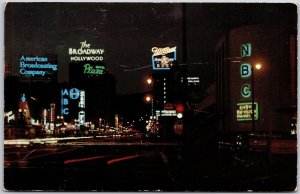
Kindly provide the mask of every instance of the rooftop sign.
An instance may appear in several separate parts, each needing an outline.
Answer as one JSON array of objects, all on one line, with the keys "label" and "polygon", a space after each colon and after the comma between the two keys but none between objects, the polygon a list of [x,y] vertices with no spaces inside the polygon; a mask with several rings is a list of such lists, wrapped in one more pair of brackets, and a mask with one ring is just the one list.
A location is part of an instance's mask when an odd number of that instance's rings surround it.
[{"label": "rooftop sign", "polygon": [[87,41],[82,41],[84,42],[80,42],[80,48],[69,48],[69,52],[68,52],[70,57],[70,61],[76,62],[83,61],[102,61],[104,60],[103,56],[104,52],[104,49],[97,49],[91,48],[91,44],[87,43]]},{"label": "rooftop sign", "polygon": [[250,56],[251,56],[252,47],[250,43],[246,43],[248,44],[243,44],[241,47],[241,57]]},{"label": "rooftop sign", "polygon": [[167,47],[163,48],[153,47],[152,50],[153,53],[152,58],[152,65],[154,70],[169,70],[173,63],[176,59],[176,47]]},{"label": "rooftop sign", "polygon": [[50,58],[47,56],[29,56],[21,55],[19,62],[19,66],[20,68],[19,72],[22,77],[25,78],[44,79],[49,79],[51,76],[56,75],[58,69],[56,61],[56,58]]},{"label": "rooftop sign", "polygon": [[103,65],[96,65],[88,63],[87,63],[82,67],[84,68],[83,71],[84,74],[96,75],[100,75],[104,74],[105,68]]}]

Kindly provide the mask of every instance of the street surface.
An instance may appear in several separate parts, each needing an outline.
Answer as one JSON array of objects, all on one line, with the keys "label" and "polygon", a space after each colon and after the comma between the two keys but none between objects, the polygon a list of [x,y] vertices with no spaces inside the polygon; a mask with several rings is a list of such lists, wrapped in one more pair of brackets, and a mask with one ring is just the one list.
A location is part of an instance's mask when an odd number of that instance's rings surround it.
[{"label": "street surface", "polygon": [[15,140],[5,141],[4,174],[4,185],[6,190],[15,191],[110,191],[294,191],[296,183],[296,156],[292,155],[278,156],[272,156],[272,160],[266,153],[234,153],[225,151],[210,149],[203,150],[195,148],[186,153],[183,146],[177,143],[169,143],[151,142],[132,137],[95,138],[89,137],[81,138],[73,138],[22,140]]}]

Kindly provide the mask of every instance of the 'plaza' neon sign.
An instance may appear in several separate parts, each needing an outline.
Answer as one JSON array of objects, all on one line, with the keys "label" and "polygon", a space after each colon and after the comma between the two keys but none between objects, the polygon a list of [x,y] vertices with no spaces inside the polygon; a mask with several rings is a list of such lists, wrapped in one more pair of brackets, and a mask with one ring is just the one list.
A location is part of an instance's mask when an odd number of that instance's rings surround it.
[{"label": "'plaza' neon sign", "polygon": [[88,64],[86,64],[82,67],[84,67],[83,73],[85,74],[100,75],[104,74],[105,68],[104,66],[98,65],[94,65],[96,66],[86,63]]}]

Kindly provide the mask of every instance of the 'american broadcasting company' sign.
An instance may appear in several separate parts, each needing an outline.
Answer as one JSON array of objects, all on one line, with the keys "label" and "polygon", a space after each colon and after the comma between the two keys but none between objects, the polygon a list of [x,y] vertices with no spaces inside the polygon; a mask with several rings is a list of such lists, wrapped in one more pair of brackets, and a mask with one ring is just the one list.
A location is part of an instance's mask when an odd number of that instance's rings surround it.
[{"label": "'american broadcasting company' sign", "polygon": [[82,41],[84,42],[80,42],[80,47],[79,49],[73,48],[69,48],[69,52],[70,60],[71,62],[90,61],[102,61],[104,60],[103,56],[104,52],[104,49],[97,49],[91,48],[91,45],[86,41]]},{"label": "'american broadcasting company' sign", "polygon": [[19,62],[20,71],[19,72],[21,76],[21,77],[25,78],[44,79],[48,79],[54,75],[56,75],[58,69],[57,66],[56,62],[56,58],[52,57],[44,56],[29,56],[21,55]]},{"label": "'american broadcasting company' sign", "polygon": [[169,47],[161,48],[153,47],[152,50],[153,53],[152,58],[152,65],[154,70],[169,70],[173,63],[176,59],[176,47]]}]

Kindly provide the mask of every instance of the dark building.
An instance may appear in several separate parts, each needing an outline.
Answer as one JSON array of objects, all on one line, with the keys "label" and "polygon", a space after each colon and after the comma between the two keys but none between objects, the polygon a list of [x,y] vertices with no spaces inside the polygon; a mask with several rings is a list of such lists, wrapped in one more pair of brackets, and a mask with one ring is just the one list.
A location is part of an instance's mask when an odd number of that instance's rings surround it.
[{"label": "dark building", "polygon": [[[57,78],[57,74],[59,67],[57,56],[56,54],[31,54],[20,53],[19,57],[15,59],[18,63],[14,65],[18,68],[11,69],[12,65],[6,65],[4,85],[5,101],[5,112],[13,111],[15,115],[18,115],[18,102],[22,94],[26,96],[29,106],[31,110],[31,118],[33,118],[40,121],[42,116],[42,110],[49,107],[50,103],[59,103],[59,96]],[[16,75],[18,76],[11,76]]]},{"label": "dark building", "polygon": [[171,103],[171,104],[182,103],[185,99],[186,92],[187,86],[187,70],[186,65],[179,65],[177,64],[172,66],[170,70],[156,71],[155,70],[152,74],[153,82],[153,93],[154,103],[155,109],[160,110],[162,110],[166,104]]},{"label": "dark building", "polygon": [[153,83],[153,108],[154,116],[159,119],[160,127],[160,134],[168,139],[173,139],[174,135],[174,131],[177,125],[182,125],[182,117],[177,114],[183,114],[185,109],[185,105],[187,94],[187,66],[174,63],[169,70],[157,70],[152,73]]},{"label": "dark building", "polygon": [[60,100],[60,86],[57,82],[53,81],[49,82],[50,81],[27,81],[29,80],[24,81],[20,80],[20,78],[16,76],[6,76],[4,82],[4,113],[12,112],[15,118],[13,122],[18,122],[19,116],[19,102],[22,96],[25,96],[28,106],[30,110],[30,118],[35,120],[41,121],[44,109],[50,110],[50,104],[53,103],[59,106]]},{"label": "dark building", "polygon": [[[70,86],[76,87],[80,89],[85,91],[85,103],[86,119],[90,121],[97,122],[99,118],[104,118],[107,120],[113,119],[115,111],[114,102],[116,99],[116,81],[115,77],[105,70],[105,64],[101,62],[83,62],[79,63],[71,63],[70,66],[70,76],[69,74],[70,80]],[[86,73],[84,65],[89,64],[90,67],[96,70],[92,72]]]},{"label": "dark building", "polygon": [[216,48],[216,77],[215,84],[211,86],[216,88],[215,92],[209,94],[204,101],[214,102],[200,105],[197,107],[205,112],[210,106],[214,106],[217,119],[215,130],[223,132],[237,132],[256,131],[265,132],[269,134],[283,133],[296,134],[295,128],[296,124],[297,110],[296,90],[297,86],[296,62],[297,57],[296,42],[296,30],[284,24],[272,24],[268,25],[255,25],[243,26],[232,30],[221,38]]},{"label": "dark building", "polygon": [[18,102],[20,94],[20,86],[19,77],[15,76],[6,76],[4,80],[4,110],[5,112],[12,111],[17,111],[18,109]]}]

